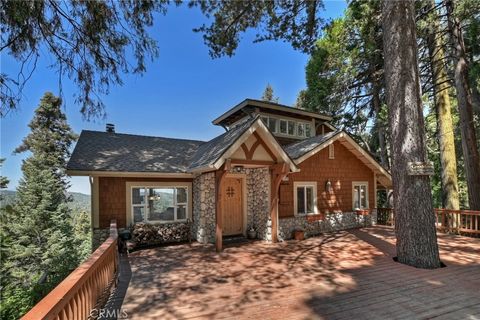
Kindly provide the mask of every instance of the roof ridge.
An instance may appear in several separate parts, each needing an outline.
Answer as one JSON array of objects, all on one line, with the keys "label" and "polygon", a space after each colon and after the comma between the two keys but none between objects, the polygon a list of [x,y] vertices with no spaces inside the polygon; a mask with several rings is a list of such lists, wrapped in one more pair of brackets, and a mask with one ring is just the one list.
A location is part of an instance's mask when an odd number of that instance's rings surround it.
[{"label": "roof ridge", "polygon": [[141,137],[154,138],[158,138],[172,140],[188,141],[205,143],[208,141],[200,140],[189,139],[179,138],[175,138],[160,136],[145,135],[137,134],[124,133],[112,132],[108,132],[96,130],[92,130],[82,129],[82,132],[91,132],[109,134],[121,135],[132,136]]},{"label": "roof ridge", "polygon": [[314,111],[302,109],[298,108],[293,105],[288,105],[276,102],[263,100],[259,99],[251,98],[246,98],[245,100],[257,102],[260,102],[274,105],[291,109],[305,112],[313,114],[327,117],[331,117],[331,116],[325,113],[322,113]]}]

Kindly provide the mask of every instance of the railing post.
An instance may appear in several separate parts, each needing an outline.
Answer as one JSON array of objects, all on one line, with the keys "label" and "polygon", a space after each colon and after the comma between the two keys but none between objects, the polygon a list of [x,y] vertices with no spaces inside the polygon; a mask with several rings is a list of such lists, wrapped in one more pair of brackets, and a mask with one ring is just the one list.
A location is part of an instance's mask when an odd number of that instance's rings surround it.
[{"label": "railing post", "polygon": [[99,296],[112,285],[116,283],[116,279],[119,261],[117,244],[118,236],[116,222],[112,221],[110,228],[110,234],[106,241],[92,254],[88,260],[83,263],[76,269],[26,314],[21,318],[25,320],[42,319],[83,319],[87,318],[91,311],[99,302]]}]

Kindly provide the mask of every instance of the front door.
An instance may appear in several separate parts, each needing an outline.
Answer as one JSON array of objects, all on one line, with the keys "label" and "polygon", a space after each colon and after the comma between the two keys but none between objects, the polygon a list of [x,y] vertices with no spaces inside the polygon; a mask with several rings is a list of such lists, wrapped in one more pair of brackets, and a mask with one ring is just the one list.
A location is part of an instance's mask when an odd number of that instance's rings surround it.
[{"label": "front door", "polygon": [[237,235],[243,233],[243,204],[242,183],[242,179],[238,178],[226,177],[223,183],[222,190],[222,204],[223,226],[223,235]]}]

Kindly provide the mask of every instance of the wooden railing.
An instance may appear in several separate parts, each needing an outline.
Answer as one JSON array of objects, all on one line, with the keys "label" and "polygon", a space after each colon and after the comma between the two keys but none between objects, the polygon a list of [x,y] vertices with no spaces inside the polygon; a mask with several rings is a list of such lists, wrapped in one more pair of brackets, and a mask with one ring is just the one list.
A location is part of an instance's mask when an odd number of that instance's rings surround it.
[{"label": "wooden railing", "polygon": [[437,228],[441,231],[446,232],[460,233],[471,234],[480,234],[480,211],[466,210],[457,210],[439,209],[435,209],[436,223]]},{"label": "wooden railing", "polygon": [[[437,229],[442,232],[466,234],[475,234],[480,235],[480,211],[464,210],[434,209]],[[394,226],[394,215],[394,208],[377,208],[377,224]]]},{"label": "wooden railing", "polygon": [[384,225],[393,226],[394,224],[394,212],[393,208],[377,208],[377,224]]},{"label": "wooden railing", "polygon": [[46,296],[29,311],[22,319],[26,320],[47,319],[56,319],[60,320],[75,319],[87,319],[93,309],[101,307],[101,302],[109,292],[112,285],[116,284],[118,269],[118,234],[115,220],[111,222],[110,229],[110,236],[89,258],[76,269]]}]

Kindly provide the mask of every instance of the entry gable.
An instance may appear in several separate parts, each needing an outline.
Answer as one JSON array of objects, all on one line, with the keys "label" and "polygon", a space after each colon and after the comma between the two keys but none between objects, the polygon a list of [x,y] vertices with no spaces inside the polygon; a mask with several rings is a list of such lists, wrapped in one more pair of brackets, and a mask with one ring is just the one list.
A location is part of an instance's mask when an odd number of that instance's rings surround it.
[{"label": "entry gable", "polygon": [[223,134],[202,145],[197,152],[189,169],[190,172],[199,172],[217,170],[224,164],[227,159],[234,159],[241,160],[246,162],[251,161],[270,163],[276,163],[283,162],[287,164],[292,172],[298,171],[297,166],[279,144],[258,116],[246,120]]},{"label": "entry gable", "polygon": [[343,145],[376,174],[379,182],[386,187],[392,187],[392,179],[390,173],[385,169],[366,151],[353,139],[345,132],[340,130],[328,133],[327,134],[306,139],[296,143],[289,145],[285,148],[286,151],[294,160],[297,165],[316,154],[323,149],[338,140]]}]

